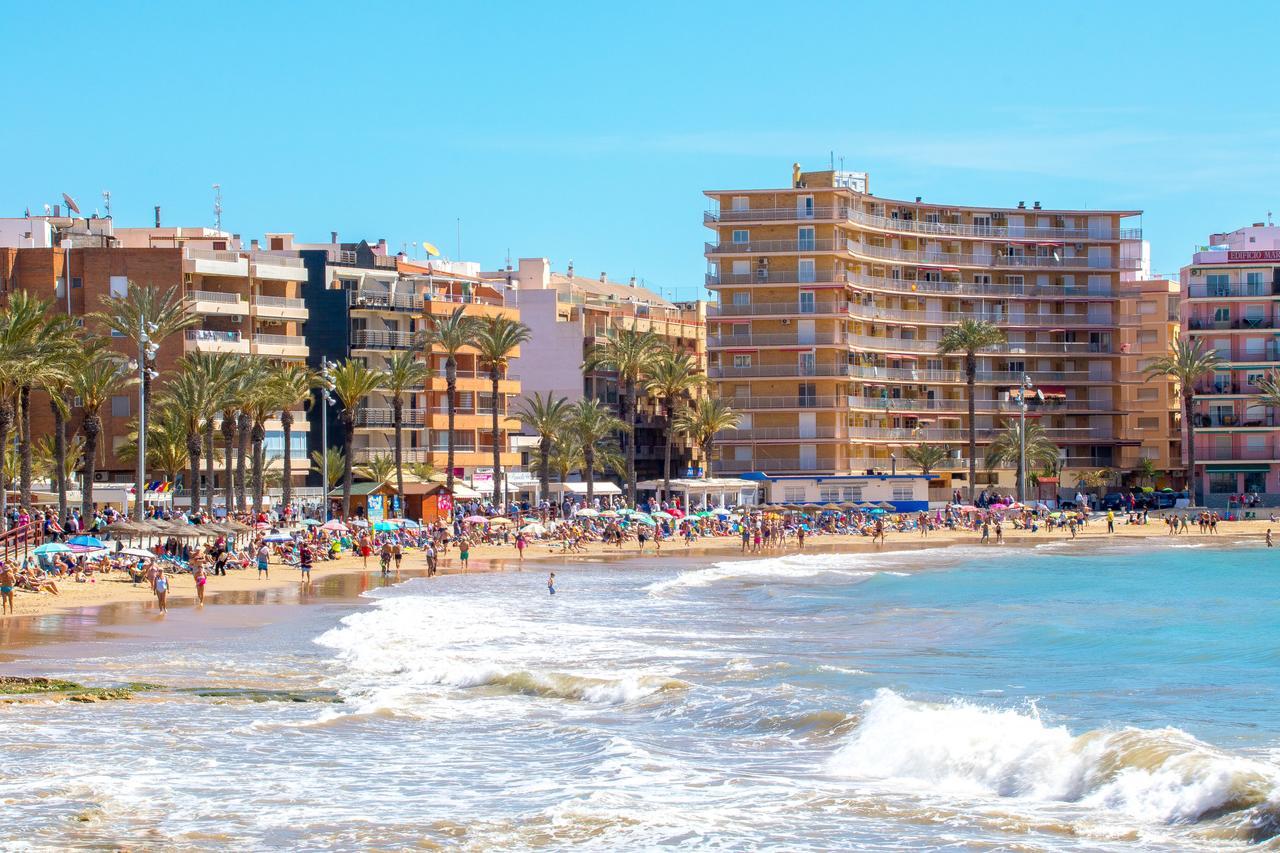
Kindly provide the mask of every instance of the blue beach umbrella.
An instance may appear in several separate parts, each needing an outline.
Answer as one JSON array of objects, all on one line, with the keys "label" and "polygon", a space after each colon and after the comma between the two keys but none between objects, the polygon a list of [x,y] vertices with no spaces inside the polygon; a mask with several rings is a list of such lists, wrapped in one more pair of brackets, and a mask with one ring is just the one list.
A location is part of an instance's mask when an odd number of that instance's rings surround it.
[{"label": "blue beach umbrella", "polygon": [[380,521],[373,524],[373,529],[377,532],[392,532],[398,530],[399,526],[389,521]]},{"label": "blue beach umbrella", "polygon": [[33,553],[37,555],[43,555],[50,554],[72,552],[71,548],[64,544],[58,543],[46,543],[35,548]]},{"label": "blue beach umbrella", "polygon": [[68,544],[90,548],[105,548],[109,547],[104,542],[93,536],[82,535],[73,537],[68,540]]}]

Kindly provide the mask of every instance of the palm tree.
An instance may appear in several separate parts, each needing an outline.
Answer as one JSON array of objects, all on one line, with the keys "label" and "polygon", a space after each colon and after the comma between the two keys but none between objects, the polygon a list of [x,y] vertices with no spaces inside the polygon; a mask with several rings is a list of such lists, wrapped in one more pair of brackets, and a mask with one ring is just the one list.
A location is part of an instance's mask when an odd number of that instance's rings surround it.
[{"label": "palm tree", "polygon": [[328,481],[324,484],[326,495],[324,499],[328,500],[328,494],[342,479],[345,468],[345,455],[340,449],[331,447],[323,450],[313,450],[310,455],[312,471],[323,476],[327,465]]},{"label": "palm tree", "polygon": [[426,336],[425,347],[429,353],[434,347],[443,350],[446,356],[445,365],[447,415],[447,455],[446,488],[451,494],[454,486],[455,437],[454,433],[457,398],[457,355],[466,347],[474,344],[477,334],[477,319],[465,315],[465,306],[459,306],[450,314],[443,317],[432,314],[429,318],[431,326]]},{"label": "palm tree", "polygon": [[415,462],[408,467],[409,473],[423,483],[427,483],[433,480],[437,476],[437,472],[433,463],[429,461]]},{"label": "palm tree", "polygon": [[674,426],[676,432],[689,438],[701,449],[703,457],[703,479],[710,477],[713,448],[716,434],[724,430],[737,428],[741,420],[740,416],[722,401],[711,397],[704,397],[699,399],[695,405],[680,412],[677,417]]},{"label": "palm tree", "polygon": [[628,431],[630,427],[612,413],[607,406],[594,399],[582,398],[571,409],[567,426],[582,450],[587,489],[587,502],[594,500],[594,475],[597,463],[596,457],[602,446],[607,446],[618,433]]},{"label": "palm tree", "polygon": [[48,395],[53,419],[52,447],[53,451],[52,468],[59,507],[59,519],[65,524],[68,517],[67,491],[75,470],[75,460],[79,458],[81,452],[79,446],[73,450],[68,448],[67,424],[70,417],[73,402],[70,392],[70,379],[86,359],[95,357],[101,347],[101,342],[92,342],[69,335],[58,348],[62,355],[61,370],[43,372],[39,380],[41,389]]},{"label": "palm tree", "polygon": [[[42,356],[40,336],[49,302],[35,297],[25,290],[17,290],[8,295],[8,302],[0,316],[0,448],[8,449],[16,417],[16,406],[20,388],[28,381],[27,374],[32,362]],[[7,482],[0,491],[0,522],[7,525]],[[6,465],[6,477],[11,479],[17,469]]]},{"label": "palm tree", "polygon": [[520,345],[529,341],[532,335],[531,331],[524,323],[501,316],[491,316],[477,323],[474,345],[478,351],[478,359],[480,366],[487,370],[491,386],[491,424],[492,456],[494,476],[493,487],[493,501],[495,507],[502,507],[504,500],[504,483],[501,466],[499,438],[499,417],[507,415],[499,391],[499,382],[505,376],[510,360]]},{"label": "palm tree", "polygon": [[928,476],[936,469],[942,466],[949,459],[950,450],[946,445],[934,444],[920,444],[904,449],[904,456],[911,462],[921,469],[923,475]]},{"label": "palm tree", "polygon": [[[83,364],[71,378],[71,388],[74,396],[79,398],[82,412],[83,452],[83,472],[81,516],[87,526],[93,517],[93,490],[95,466],[102,426],[100,410],[117,391],[135,381],[122,360],[105,354]],[[139,483],[138,488],[143,491],[146,483]]]},{"label": "palm tree", "polygon": [[397,493],[401,514],[405,506],[403,468],[403,419],[404,397],[419,385],[425,385],[431,376],[432,371],[429,364],[419,359],[414,350],[403,350],[396,353],[389,361],[384,373],[384,389],[391,402],[393,418],[394,438],[394,461]]},{"label": "palm tree", "polygon": [[332,371],[333,389],[342,408],[340,416],[344,432],[343,485],[343,517],[349,519],[352,478],[352,460],[355,428],[358,411],[362,401],[386,381],[380,373],[369,368],[359,361],[348,359],[338,364]]},{"label": "palm tree", "polygon": [[555,397],[549,392],[544,395],[535,392],[532,397],[527,397],[522,400],[513,414],[525,425],[539,436],[539,454],[537,465],[540,481],[540,494],[545,498],[549,493],[550,473],[551,469],[550,458],[554,448],[564,440],[565,425],[571,408],[566,397]]},{"label": "palm tree", "polygon": [[[167,482],[175,482],[188,463],[186,428],[180,413],[176,413],[165,407],[158,407],[147,421],[146,449],[148,466],[164,474]],[[135,462],[137,452],[137,419],[130,421],[130,428],[125,441],[116,452],[121,462]]]},{"label": "palm tree", "polygon": [[1187,431],[1186,449],[1188,461],[1186,475],[1188,486],[1192,499],[1196,501],[1200,500],[1195,477],[1196,458],[1195,435],[1195,424],[1191,413],[1196,383],[1219,367],[1222,361],[1214,350],[1206,349],[1202,339],[1174,340],[1168,354],[1151,362],[1145,371],[1148,378],[1164,377],[1178,384],[1182,402],[1182,421]]},{"label": "palm tree", "polygon": [[553,472],[560,483],[567,482],[570,472],[584,468],[585,459],[582,447],[566,418],[553,446],[545,456],[541,454],[534,462],[533,467],[545,485],[543,494],[548,494],[550,476]]},{"label": "palm tree", "polygon": [[630,506],[636,504],[635,450],[634,432],[636,428],[638,387],[648,380],[664,349],[661,339],[651,331],[640,332],[633,330],[620,329],[609,332],[603,340],[595,345],[584,363],[584,370],[591,371],[601,369],[616,372],[619,382],[621,418],[632,435],[626,440],[627,486],[627,499]]},{"label": "palm tree", "polygon": [[232,447],[228,437],[228,428],[234,431],[234,398],[243,368],[244,358],[238,355],[229,353],[192,353],[200,356],[201,369],[209,385],[209,409],[204,424],[203,435],[205,463],[205,478],[209,486],[205,498],[205,508],[211,515],[213,511],[216,454],[214,448],[215,438],[214,415],[221,414],[224,443],[224,458],[228,479],[224,487],[224,497],[227,512],[231,513],[232,505],[230,500],[232,487],[229,477],[231,472],[230,463]]},{"label": "palm tree", "polygon": [[[155,367],[155,358],[148,350],[146,343],[158,346],[170,336],[195,324],[198,319],[179,295],[177,285],[164,290],[154,286],[138,286],[130,280],[124,297],[102,296],[101,301],[104,310],[91,314],[90,319],[131,343],[131,352],[138,352],[143,360],[141,414],[147,417],[151,403],[151,373]],[[141,483],[136,499],[136,515],[142,516],[144,501],[143,487],[146,477],[146,459],[141,461]]]},{"label": "palm tree", "polygon": [[1153,459],[1146,457],[1141,457],[1134,469],[1133,473],[1138,483],[1147,482],[1154,488],[1158,474],[1158,470]]},{"label": "palm tree", "polygon": [[69,315],[54,315],[45,317],[36,342],[38,350],[26,365],[25,381],[19,387],[18,406],[19,417],[20,493],[22,503],[29,507],[32,503],[32,479],[33,459],[30,392],[33,386],[57,394],[68,382],[76,353],[81,350],[77,339],[77,328]]},{"label": "palm tree", "polygon": [[207,353],[189,353],[179,361],[177,370],[164,385],[157,401],[157,408],[165,409],[170,416],[183,424],[189,463],[189,481],[190,508],[194,512],[200,509],[200,462],[205,424],[212,417],[218,403],[207,371],[210,366]]},{"label": "palm tree", "polygon": [[277,370],[272,383],[274,403],[279,407],[283,438],[282,483],[282,506],[287,509],[292,505],[292,428],[295,420],[294,411],[299,405],[308,405],[313,399],[312,392],[316,385],[316,375],[303,365],[287,364]]},{"label": "palm tree", "polygon": [[664,404],[666,425],[663,473],[663,488],[659,500],[668,499],[670,494],[670,468],[675,419],[678,408],[687,400],[691,392],[706,381],[705,375],[701,374],[693,357],[686,352],[664,350],[653,367],[651,375],[646,387],[646,391]]},{"label": "palm tree", "polygon": [[367,459],[369,460],[354,471],[361,479],[374,482],[380,486],[389,482],[395,476],[400,479],[401,475],[393,456],[389,454],[376,454]]},{"label": "palm tree", "polygon": [[990,322],[966,319],[947,331],[938,342],[937,353],[941,356],[963,353],[968,397],[968,489],[970,504],[974,501],[976,480],[976,391],[977,353],[982,350],[997,346],[1005,341],[1004,333]]},{"label": "palm tree", "polygon": [[1077,488],[1081,489],[1087,493],[1096,490],[1100,490],[1110,483],[1115,478],[1115,473],[1112,469],[1103,468],[1094,470],[1085,470],[1078,473],[1076,477]]},{"label": "palm tree", "polygon": [[[1013,466],[1018,474],[1018,501],[1024,501],[1023,432],[1018,419],[1010,419],[1005,422],[1004,429],[998,434],[988,448],[985,463],[988,470],[1003,466]],[[1028,467],[1054,468],[1058,465],[1060,457],[1059,448],[1049,439],[1044,427],[1034,420],[1025,422],[1025,462]]]},{"label": "palm tree", "polygon": [[64,444],[60,453],[56,434],[45,434],[33,441],[33,464],[36,475],[51,482],[69,482],[73,479],[78,460],[83,454],[83,438],[76,434],[68,443],[64,437]]},{"label": "palm tree", "polygon": [[[217,386],[223,447],[224,484],[223,488],[225,509],[229,516],[237,506],[237,495],[242,505],[244,496],[243,474],[244,470],[244,445],[236,439],[241,412],[240,402],[246,386],[255,374],[250,360],[242,356],[233,361]],[[237,462],[240,467],[238,479],[236,469]]]}]

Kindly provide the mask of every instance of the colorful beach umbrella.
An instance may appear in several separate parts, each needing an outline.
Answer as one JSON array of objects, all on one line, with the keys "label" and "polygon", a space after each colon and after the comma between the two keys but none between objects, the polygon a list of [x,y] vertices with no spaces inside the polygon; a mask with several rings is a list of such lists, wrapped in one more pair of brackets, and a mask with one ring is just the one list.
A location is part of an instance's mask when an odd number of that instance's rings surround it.
[{"label": "colorful beach umbrella", "polygon": [[464,518],[464,521],[474,524],[488,524],[489,519],[483,516],[473,515]]},{"label": "colorful beach umbrella", "polygon": [[[67,544],[80,547],[100,549],[109,547],[105,543],[93,536],[82,535],[73,537],[69,539]],[[65,550],[72,550],[69,547]]]},{"label": "colorful beach umbrella", "polygon": [[597,510],[587,507],[579,508],[574,515],[589,518],[598,517],[602,514]]},{"label": "colorful beach umbrella", "polygon": [[46,543],[35,548],[33,553],[37,555],[43,555],[50,554],[71,552],[73,549],[66,545],[61,543]]},{"label": "colorful beach umbrella", "polygon": [[310,527],[317,526],[321,526],[323,523],[316,519],[305,519],[299,523],[303,526]]},{"label": "colorful beach umbrella", "polygon": [[399,529],[398,525],[390,521],[384,521],[377,521],[373,526],[373,530],[379,532],[393,532]]},{"label": "colorful beach umbrella", "polygon": [[346,524],[337,519],[332,519],[321,526],[322,531],[323,530],[334,532],[348,532],[348,528]]}]

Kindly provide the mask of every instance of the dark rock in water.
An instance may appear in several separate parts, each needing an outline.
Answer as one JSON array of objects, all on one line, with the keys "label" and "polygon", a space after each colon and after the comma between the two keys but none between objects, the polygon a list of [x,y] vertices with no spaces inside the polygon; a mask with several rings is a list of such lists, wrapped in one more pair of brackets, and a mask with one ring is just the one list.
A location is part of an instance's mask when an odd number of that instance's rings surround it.
[{"label": "dark rock in water", "polygon": [[72,681],[39,677],[0,676],[0,696],[21,696],[26,697],[46,695],[69,694],[63,697],[68,701],[82,702],[86,703],[113,700],[126,700],[134,698],[135,693],[144,691],[162,689],[162,685],[136,682],[117,687],[88,687]]},{"label": "dark rock in water", "polygon": [[17,695],[37,694],[62,692],[81,689],[82,685],[70,681],[40,677],[0,676],[0,694]]},{"label": "dark rock in water", "polygon": [[314,690],[262,689],[229,687],[225,688],[190,688],[186,691],[204,698],[227,700],[241,700],[255,702],[335,703],[339,703],[343,701],[336,691],[326,690]]}]

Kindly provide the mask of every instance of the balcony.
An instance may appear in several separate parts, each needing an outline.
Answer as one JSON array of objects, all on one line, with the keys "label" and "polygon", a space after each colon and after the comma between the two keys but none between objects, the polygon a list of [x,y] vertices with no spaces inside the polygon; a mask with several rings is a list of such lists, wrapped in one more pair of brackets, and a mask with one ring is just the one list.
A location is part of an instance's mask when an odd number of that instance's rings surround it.
[{"label": "balcony", "polygon": [[217,276],[241,278],[247,278],[249,274],[249,261],[237,251],[208,250],[184,247],[182,267],[184,273],[191,273],[208,276]]},{"label": "balcony", "polygon": [[186,351],[213,352],[222,352],[244,354],[249,354],[248,341],[244,340],[239,332],[196,329],[189,329],[184,331],[184,343]]},{"label": "balcony", "polygon": [[712,305],[708,307],[708,318],[725,317],[775,316],[829,317],[834,316],[848,316],[850,304],[843,301],[805,303],[793,302],[764,302],[741,305]]},{"label": "balcony", "polygon": [[[879,380],[912,384],[945,383],[966,383],[964,370],[942,370],[911,368],[893,368],[876,365],[848,365],[847,376],[868,380]],[[1037,382],[1059,384],[1064,383],[1087,384],[1112,382],[1111,378],[1092,375],[1087,371],[1052,371],[1034,370],[1034,376]],[[1025,375],[1026,371],[979,371],[974,382],[978,384],[1019,384]]]},{"label": "balcony", "polygon": [[[897,414],[908,412],[944,412],[962,414],[968,412],[968,402],[966,398],[940,399],[889,397],[887,401],[887,411]],[[1028,401],[1028,415],[1053,414],[1079,411],[1102,412],[1115,412],[1117,407],[1110,401],[1098,401],[1086,399],[1070,400],[1052,398],[1042,403]],[[1006,399],[975,401],[975,411],[979,413],[994,413],[1016,415],[1020,410],[1016,402]],[[874,411],[886,411],[886,399],[878,396],[853,396],[846,399],[846,406],[851,409]]]},{"label": "balcony", "polygon": [[821,346],[844,346],[846,335],[833,331],[816,331],[807,334],[791,333],[778,333],[709,335],[707,341],[708,348],[750,348],[779,346],[798,347]]},{"label": "balcony", "polygon": [[737,459],[728,459],[712,460],[712,470],[717,473],[741,473],[755,471],[770,473],[789,473],[834,470],[834,460],[802,459],[791,457],[783,458],[759,458],[743,460]]},{"label": "balcony", "polygon": [[309,318],[309,312],[304,299],[270,296],[259,296],[254,299],[253,310],[254,316],[261,318],[293,320],[304,321]]},{"label": "balcony", "polygon": [[[851,208],[842,208],[845,220],[877,230],[965,240],[1050,240],[1081,243],[1141,239],[1142,231],[1138,228],[1083,228],[992,225],[978,225],[884,216]],[[1036,215],[1040,211],[1027,211],[1027,215]]]},{"label": "balcony", "polygon": [[995,268],[1068,269],[1110,270],[1119,269],[1138,269],[1141,262],[1137,259],[1095,258],[1083,255],[1078,256],[1052,255],[976,254],[898,249],[860,243],[850,240],[846,249],[852,254],[873,259],[923,266]]},{"label": "balcony", "polygon": [[1280,451],[1269,435],[1262,443],[1237,442],[1224,447],[1218,443],[1201,442],[1197,441],[1196,446],[1197,463],[1231,462],[1242,461],[1280,461]]},{"label": "balcony", "polygon": [[782,410],[789,409],[829,409],[843,406],[849,398],[843,396],[827,395],[813,395],[811,396],[749,396],[729,397],[723,398],[723,402],[736,411]]},{"label": "balcony", "polygon": [[849,304],[848,313],[851,317],[868,320],[897,321],[908,324],[954,325],[966,319],[985,321],[1001,326],[1021,326],[1037,328],[1067,326],[1082,327],[1115,328],[1118,324],[1116,320],[1096,314],[977,310],[961,311],[909,310],[853,302]]},{"label": "balcony", "polygon": [[411,294],[394,294],[382,292],[373,292],[365,290],[347,290],[347,303],[350,308],[357,310],[390,311],[400,311],[414,313],[421,313],[423,306],[423,299],[419,296]]},{"label": "balcony", "polygon": [[190,310],[197,314],[231,316],[246,316],[250,313],[248,304],[239,293],[231,292],[191,290],[186,293],[186,298],[190,306]]},{"label": "balcony", "polygon": [[1218,283],[1192,282],[1186,292],[1188,299],[1211,299],[1234,298],[1267,297],[1280,295],[1280,282],[1273,281],[1263,282],[1240,282]]},{"label": "balcony", "polygon": [[[377,408],[363,407],[356,412],[356,427],[394,428],[394,410],[390,408]],[[427,409],[404,407],[402,411],[402,426],[406,428],[420,428],[426,425]]]},{"label": "balcony", "polygon": [[841,377],[849,375],[849,366],[845,364],[822,364],[802,365],[798,363],[787,363],[785,364],[755,364],[744,366],[712,366],[708,368],[708,376],[714,379],[760,377],[802,377],[816,376]]},{"label": "balcony", "polygon": [[418,349],[422,347],[421,337],[416,333],[405,331],[390,331],[358,330],[351,333],[351,349]]},{"label": "balcony", "polygon": [[705,243],[705,253],[709,255],[724,254],[766,254],[844,251],[846,240],[818,239],[810,240],[772,240],[720,243]]},{"label": "balcony", "polygon": [[1090,283],[1086,280],[1073,285],[1057,284],[1042,286],[1033,283],[1011,284],[980,284],[972,282],[946,281],[935,281],[864,275],[850,276],[850,283],[857,288],[916,295],[923,294],[934,294],[965,298],[995,298],[1008,296],[1039,299],[1063,300],[1076,299],[1115,299],[1115,294],[1109,279],[1105,285]]},{"label": "balcony", "polygon": [[[968,429],[936,428],[894,428],[855,426],[849,428],[850,437],[856,441],[862,439],[909,443],[924,442],[968,442]],[[1050,440],[1057,442],[1112,441],[1115,437],[1111,427],[1049,428],[1044,431]],[[994,439],[998,430],[980,427],[977,431],[977,442],[988,443]]]},{"label": "balcony", "polygon": [[252,274],[256,279],[293,282],[303,281],[308,277],[302,258],[264,252],[251,252],[249,258],[253,267]]},{"label": "balcony", "polygon": [[300,336],[268,334],[255,334],[253,339],[255,353],[264,356],[291,358],[304,358],[310,353],[304,337]]},{"label": "balcony", "polygon": [[721,431],[716,433],[716,442],[747,442],[771,440],[816,441],[819,440],[845,440],[850,438],[851,430],[842,426],[829,426],[820,425],[811,427],[766,427]]},{"label": "balcony", "polygon": [[1261,389],[1254,385],[1243,382],[1209,382],[1197,384],[1194,389],[1194,396],[1244,396],[1261,394]]},{"label": "balcony", "polygon": [[[1100,354],[1108,352],[1100,344],[1087,342],[1037,342],[1028,341],[1008,343],[983,349],[983,353],[1002,354],[1050,354],[1078,356],[1088,354]],[[926,339],[910,339],[873,335],[848,335],[848,344],[857,349],[867,349],[892,352],[913,352],[936,353],[939,341]]]},{"label": "balcony", "polygon": [[1273,412],[1264,414],[1244,415],[1236,413],[1193,413],[1192,418],[1197,429],[1271,429],[1280,426],[1280,420]]},{"label": "balcony", "polygon": [[726,286],[778,285],[798,285],[832,283],[842,282],[847,283],[853,280],[853,274],[846,272],[838,272],[830,270],[806,274],[806,280],[801,280],[798,270],[771,270],[767,267],[758,267],[754,273],[706,273],[705,278],[706,287],[711,288]]},{"label": "balcony", "polygon": [[1188,318],[1186,328],[1188,332],[1209,331],[1239,331],[1266,330],[1276,328],[1276,323],[1271,317],[1259,316],[1251,316],[1223,319],[1193,316]]},{"label": "balcony", "polygon": [[704,224],[751,222],[832,221],[845,218],[845,208],[828,206],[824,207],[813,207],[794,206],[784,207],[741,209],[733,209],[722,211],[704,211]]}]

